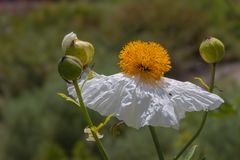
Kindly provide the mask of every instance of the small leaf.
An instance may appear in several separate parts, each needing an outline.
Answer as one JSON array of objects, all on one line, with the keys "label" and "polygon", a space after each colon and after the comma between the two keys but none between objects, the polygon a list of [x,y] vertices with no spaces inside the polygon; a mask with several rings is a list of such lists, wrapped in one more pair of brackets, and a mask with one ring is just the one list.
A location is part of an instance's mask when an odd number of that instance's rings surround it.
[{"label": "small leaf", "polygon": [[223,118],[227,116],[235,116],[237,114],[237,110],[235,109],[233,105],[226,101],[227,102],[225,102],[216,110],[210,112],[210,116],[216,118]]},{"label": "small leaf", "polygon": [[209,87],[203,79],[199,77],[194,77],[194,79],[199,81],[208,91],[209,89]]},{"label": "small leaf", "polygon": [[99,130],[107,124],[114,115],[114,114],[115,113],[111,114],[108,116],[106,118],[104,122],[99,124],[97,128],[97,130]]},{"label": "small leaf", "polygon": [[191,160],[195,152],[197,147],[198,147],[198,145],[194,145],[187,153],[185,157],[184,156],[184,160]]},{"label": "small leaf", "polygon": [[81,107],[78,102],[73,99],[72,98],[68,96],[63,93],[57,93],[57,95],[58,95],[66,100],[71,102],[80,107]]},{"label": "small leaf", "polygon": [[90,71],[87,76],[88,81],[89,80],[94,78],[96,73],[92,71]]}]

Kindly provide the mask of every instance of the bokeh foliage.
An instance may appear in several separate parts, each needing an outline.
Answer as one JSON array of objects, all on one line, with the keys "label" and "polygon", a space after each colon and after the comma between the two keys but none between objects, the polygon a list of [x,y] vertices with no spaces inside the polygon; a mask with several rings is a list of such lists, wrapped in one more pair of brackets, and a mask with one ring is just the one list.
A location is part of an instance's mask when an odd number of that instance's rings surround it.
[{"label": "bokeh foliage", "polygon": [[[207,65],[202,62],[198,53],[198,48],[201,41],[209,35],[213,35],[220,38],[226,45],[227,52],[225,61],[219,65],[226,66],[231,63],[239,61],[240,57],[239,50],[240,35],[239,28],[240,6],[239,2],[229,0],[197,1],[184,0],[180,1],[176,0],[171,1],[157,0],[150,2],[145,0],[119,1],[121,0],[110,1],[106,0],[100,3],[87,1],[77,2],[39,3],[30,9],[27,9],[20,13],[2,10],[0,20],[0,121],[0,159],[13,160],[38,160],[43,159],[76,160],[96,160],[98,153],[96,147],[91,143],[86,142],[83,132],[85,125],[81,117],[81,113],[78,108],[58,97],[55,93],[66,91],[66,85],[57,74],[57,63],[62,55],[61,46],[61,41],[64,35],[72,31],[76,32],[82,40],[88,41],[94,44],[96,52],[94,69],[99,73],[108,74],[119,72],[118,64],[118,52],[124,44],[131,40],[147,40],[160,42],[169,51],[173,65],[173,69],[168,75],[177,79],[186,80],[189,75],[204,74],[208,73]],[[205,130],[197,142],[199,145],[198,149],[209,159],[225,160],[230,158],[234,160],[239,159],[240,138],[239,115],[235,115],[221,118],[223,119],[209,118]],[[156,155],[147,129],[143,128],[138,131],[130,128],[123,128],[120,137],[112,137],[107,129],[103,130],[105,137],[103,142],[106,146],[111,158],[116,160],[145,159],[156,159]],[[186,119],[182,121],[180,130],[176,131],[172,129],[158,128],[159,137],[167,157],[171,158],[190,137],[198,124],[202,113],[189,113]],[[223,91],[221,94],[238,110],[240,102],[239,84],[230,79],[219,78],[217,84]],[[91,112],[96,123],[103,119],[95,112]],[[118,120],[114,119],[108,128]]]}]

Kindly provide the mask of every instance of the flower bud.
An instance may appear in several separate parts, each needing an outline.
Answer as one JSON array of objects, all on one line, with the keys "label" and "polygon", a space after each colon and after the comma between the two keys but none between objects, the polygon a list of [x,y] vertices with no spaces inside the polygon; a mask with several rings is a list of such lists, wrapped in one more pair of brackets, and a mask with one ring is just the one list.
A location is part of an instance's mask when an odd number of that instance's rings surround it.
[{"label": "flower bud", "polygon": [[74,44],[73,44],[74,46],[69,48],[68,50],[67,48],[66,55],[71,55],[76,57],[79,58],[84,66],[92,62],[94,54],[94,49],[92,45],[88,42],[78,40],[74,40]]},{"label": "flower bud", "polygon": [[208,63],[216,63],[220,61],[221,61],[224,56],[224,52],[225,52],[224,48],[224,44],[219,40],[216,38],[212,37],[207,39],[201,43],[199,51],[200,51],[200,54],[203,60]]},{"label": "flower bud", "polygon": [[67,49],[71,46],[73,41],[77,39],[77,37],[75,33],[72,32],[66,35],[65,36],[63,39],[62,44],[62,48],[64,52],[65,53]]},{"label": "flower bud", "polygon": [[88,42],[82,41],[77,38],[76,34],[72,33],[70,33],[64,37],[62,44],[63,51],[64,51],[66,55],[69,55],[77,57],[81,62],[83,65],[84,66],[92,62],[94,54],[94,48],[92,44]]},{"label": "flower bud", "polygon": [[80,78],[81,72],[82,74],[83,67],[81,63],[76,57],[70,56],[64,56],[60,61],[58,65],[58,71],[61,77],[65,80],[76,80],[79,76]]}]

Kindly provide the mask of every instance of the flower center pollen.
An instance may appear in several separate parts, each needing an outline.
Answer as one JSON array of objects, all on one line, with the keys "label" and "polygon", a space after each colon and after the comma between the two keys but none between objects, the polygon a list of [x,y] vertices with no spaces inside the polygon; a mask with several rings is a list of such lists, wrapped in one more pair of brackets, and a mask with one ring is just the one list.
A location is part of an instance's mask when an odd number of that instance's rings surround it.
[{"label": "flower center pollen", "polygon": [[171,69],[171,64],[169,56],[167,52],[160,44],[153,42],[133,41],[124,46],[119,55],[120,59],[119,65],[123,72],[124,73],[130,76],[138,77],[139,79],[144,81],[147,82],[152,82],[160,80],[163,75],[168,71]]},{"label": "flower center pollen", "polygon": [[138,67],[139,71],[146,72],[152,71],[150,69],[150,68],[147,67],[142,65],[141,63]]}]

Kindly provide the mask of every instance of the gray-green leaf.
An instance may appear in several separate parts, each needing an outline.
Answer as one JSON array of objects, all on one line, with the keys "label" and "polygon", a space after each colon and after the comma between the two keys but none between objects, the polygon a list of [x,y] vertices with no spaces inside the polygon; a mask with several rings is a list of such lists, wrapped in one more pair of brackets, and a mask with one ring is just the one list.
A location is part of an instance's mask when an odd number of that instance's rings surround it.
[{"label": "gray-green leaf", "polygon": [[80,107],[81,107],[78,102],[73,99],[72,98],[68,96],[63,93],[57,93],[57,95],[58,95],[66,100],[71,102]]},{"label": "gray-green leaf", "polygon": [[191,160],[194,154],[196,149],[198,146],[199,145],[195,145],[190,149],[189,150],[184,158],[184,160]]}]

